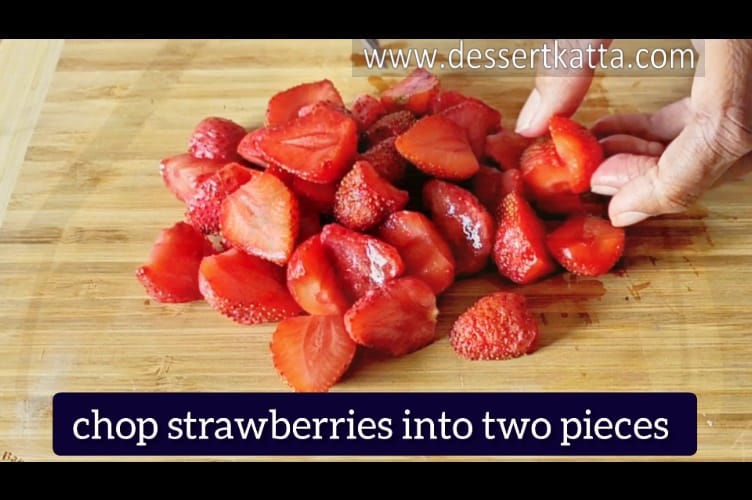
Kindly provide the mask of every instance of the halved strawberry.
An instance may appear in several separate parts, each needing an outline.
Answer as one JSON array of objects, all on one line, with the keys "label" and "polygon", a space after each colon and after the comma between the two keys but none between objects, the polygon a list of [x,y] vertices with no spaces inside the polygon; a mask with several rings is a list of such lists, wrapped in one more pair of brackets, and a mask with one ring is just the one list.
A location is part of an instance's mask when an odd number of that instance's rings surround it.
[{"label": "halved strawberry", "polygon": [[593,173],[603,160],[603,151],[601,145],[590,131],[581,125],[566,117],[557,115],[551,118],[549,125],[549,129],[557,154],[569,171],[569,178],[570,188],[573,193],[577,194],[589,191],[590,187],[590,179]]},{"label": "halved strawberry", "polygon": [[185,203],[193,197],[197,191],[201,183],[215,173],[227,163],[223,160],[197,159],[187,153],[170,157],[163,160],[160,165],[160,173],[166,186],[180,201]]},{"label": "halved strawberry", "polygon": [[204,298],[210,306],[222,314],[239,323],[250,325],[258,323],[273,322],[301,314],[302,311],[287,289],[283,269],[268,261],[233,248],[220,254],[206,257],[202,260],[198,272],[199,289]]},{"label": "halved strawberry", "polygon": [[323,227],[321,235],[322,242],[332,258],[338,273],[343,279],[348,298],[353,300],[362,296],[368,291],[382,286],[391,279],[401,276],[404,272],[404,264],[396,248],[372,236],[356,232],[333,222]]},{"label": "halved strawberry", "polygon": [[158,302],[171,303],[187,302],[201,299],[201,294],[198,287],[198,269],[203,257],[213,253],[211,243],[199,232],[187,223],[179,222],[169,228],[161,231],[151,250],[148,262],[139,267],[136,272],[137,279],[144,287],[149,296]]},{"label": "halved strawberry", "polygon": [[523,152],[534,140],[510,131],[502,131],[495,134],[488,135],[485,140],[485,156],[495,161],[504,170],[520,168],[520,159]]},{"label": "halved strawberry", "polygon": [[437,114],[447,109],[470,99],[472,99],[456,91],[439,91],[438,93],[434,94],[429,105],[429,114]]},{"label": "halved strawberry", "polygon": [[288,188],[292,189],[293,184],[294,180],[298,178],[293,174],[276,165],[272,162],[264,171],[269,174],[273,175],[283,182]]},{"label": "halved strawberry", "polygon": [[502,199],[511,192],[523,192],[523,184],[520,172],[517,170],[512,170],[502,171],[496,168],[485,165],[480,165],[479,171],[472,179],[472,191],[478,199],[491,214],[495,215]]},{"label": "halved strawberry", "polygon": [[272,336],[270,347],[275,368],[291,387],[300,392],[326,392],[339,380],[351,364],[358,346],[349,336],[345,330],[342,315],[333,316],[305,316],[286,319],[280,322]]},{"label": "halved strawberry", "polygon": [[607,214],[609,197],[607,197],[588,192],[580,194],[568,193],[551,194],[535,200],[535,205],[538,211],[548,214],[555,215],[568,215],[580,213],[587,213],[592,215],[603,216]]},{"label": "halved strawberry", "polygon": [[224,200],[220,212],[220,231],[233,247],[263,258],[283,266],[289,258],[297,238],[299,226],[299,208],[297,198],[275,175],[264,172],[242,186]]},{"label": "halved strawberry", "polygon": [[434,179],[426,183],[423,188],[423,202],[430,213],[433,221],[450,246],[456,263],[455,270],[458,276],[474,274],[485,267],[493,246],[494,226],[495,226],[493,217],[472,193],[454,184]]},{"label": "halved strawberry", "polygon": [[187,215],[192,225],[205,234],[216,233],[219,229],[219,214],[222,201],[230,194],[257,175],[261,175],[260,171],[250,169],[238,163],[233,162],[227,164],[203,182],[199,187],[196,193],[187,203],[188,208]]},{"label": "halved strawberry", "polygon": [[473,176],[479,170],[479,164],[469,143],[464,129],[448,118],[440,115],[431,115],[421,119],[407,131],[396,139],[395,145],[399,153],[423,172],[442,179],[453,180],[464,180]]},{"label": "halved strawberry", "polygon": [[342,99],[336,88],[330,80],[326,80],[301,84],[275,94],[270,100],[266,111],[265,122],[266,126],[272,126],[282,124],[297,117],[299,111],[302,107],[320,102],[330,102],[344,107]]},{"label": "halved strawberry", "polygon": [[381,94],[381,100],[388,112],[405,109],[417,115],[425,114],[429,110],[429,105],[433,97],[439,90],[439,78],[423,68],[417,68],[409,75],[404,79],[398,82],[387,89]]},{"label": "halved strawberry", "polygon": [[347,297],[340,277],[329,254],[321,241],[320,235],[317,234],[306,240],[297,247],[290,258],[287,268],[287,286],[292,295],[300,306],[309,314],[318,315],[344,314],[352,302]]},{"label": "halved strawberry", "polygon": [[194,130],[189,142],[189,153],[196,158],[201,158],[228,161],[236,160],[238,156],[237,147],[246,134],[245,128],[229,119],[214,117],[209,117],[201,121]]},{"label": "halved strawberry", "polygon": [[451,285],[454,280],[455,268],[455,261],[448,243],[441,235],[435,225],[422,213],[404,210],[390,214],[379,227],[376,233],[379,238],[395,247],[399,252],[405,266],[406,275],[413,276],[420,279],[430,286],[435,294],[439,294]]},{"label": "halved strawberry", "polygon": [[515,292],[499,292],[482,297],[455,320],[449,335],[450,343],[457,354],[471,360],[502,360],[518,357],[536,350],[539,332],[537,321],[528,309],[525,297]]},{"label": "halved strawberry", "polygon": [[262,127],[250,132],[243,137],[238,145],[237,150],[238,154],[246,160],[253,164],[266,168],[269,166],[269,161],[259,147],[259,141],[268,134],[268,130],[266,127]]},{"label": "halved strawberry", "polygon": [[257,146],[265,158],[297,176],[312,182],[327,183],[338,181],[351,165],[356,155],[358,138],[357,127],[353,119],[327,106],[317,106],[311,113],[271,128],[258,139]]},{"label": "halved strawberry", "polygon": [[390,182],[395,183],[401,180],[405,176],[405,172],[408,164],[406,160],[400,155],[395,146],[396,137],[390,137],[380,142],[369,149],[359,156],[360,160],[368,161],[381,176]]},{"label": "halved strawberry", "polygon": [[335,196],[340,182],[335,182],[324,184],[311,182],[296,176],[292,176],[290,186],[293,192],[302,200],[306,200],[312,208],[321,213],[331,214],[334,208]]},{"label": "halved strawberry", "polygon": [[372,290],[354,303],[344,316],[345,327],[350,337],[359,344],[379,350],[395,356],[401,356],[417,350],[433,342],[436,338],[436,323],[439,312],[437,308],[435,295],[429,286],[417,278],[405,277],[390,281],[380,288]]},{"label": "halved strawberry", "polygon": [[340,183],[335,195],[334,212],[336,220],[343,225],[354,230],[365,231],[377,225],[389,214],[402,209],[406,206],[409,197],[407,192],[397,189],[379,175],[373,167],[366,161],[358,161]]},{"label": "halved strawberry", "polygon": [[372,147],[389,138],[398,136],[406,131],[415,124],[416,120],[414,115],[408,111],[399,111],[382,116],[366,130],[365,135],[368,145]]},{"label": "halved strawberry", "polygon": [[520,159],[521,171],[525,183],[536,198],[543,198],[554,194],[571,193],[569,169],[563,164],[557,153],[553,142],[550,138],[546,137],[538,140],[525,149]]},{"label": "halved strawberry", "polygon": [[364,94],[356,98],[351,107],[351,111],[356,122],[357,122],[359,131],[364,132],[374,124],[379,119],[388,113],[380,100],[368,94]]},{"label": "halved strawberry", "polygon": [[500,274],[518,284],[529,284],[555,271],[556,266],[548,252],[545,240],[545,228],[542,222],[528,203],[519,193],[511,193],[502,200],[494,246],[494,259]]},{"label": "halved strawberry", "polygon": [[315,111],[317,107],[324,106],[328,107],[333,110],[341,113],[345,115],[354,119],[354,117],[350,111],[344,105],[327,101],[318,102],[306,105],[299,109],[297,115],[298,117],[302,117]]},{"label": "halved strawberry", "polygon": [[501,113],[477,99],[468,99],[456,105],[441,111],[441,115],[447,117],[466,131],[468,141],[476,157],[479,161],[483,159],[486,143],[487,134],[491,131],[499,128],[501,120]]},{"label": "halved strawberry", "polygon": [[587,214],[578,214],[570,217],[560,226],[547,236],[546,241],[549,249],[556,260],[569,271],[575,274],[586,276],[596,276],[607,273],[616,263],[623,254],[625,239],[625,233],[623,228],[615,228],[605,219]]}]

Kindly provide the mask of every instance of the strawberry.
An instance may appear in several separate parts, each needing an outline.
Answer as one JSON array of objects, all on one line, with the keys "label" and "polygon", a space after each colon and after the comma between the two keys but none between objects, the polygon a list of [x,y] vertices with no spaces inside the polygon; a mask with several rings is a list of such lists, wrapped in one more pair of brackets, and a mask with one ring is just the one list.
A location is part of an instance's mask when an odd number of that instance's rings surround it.
[{"label": "strawberry", "polygon": [[455,267],[455,261],[448,243],[443,238],[431,220],[421,213],[410,211],[398,211],[388,216],[378,229],[376,233],[378,237],[398,250],[405,266],[406,275],[413,276],[420,279],[430,286],[435,294],[439,294],[451,285],[454,279]]},{"label": "strawberry", "polygon": [[456,105],[441,111],[440,115],[448,118],[465,130],[469,144],[470,144],[473,152],[479,161],[483,159],[486,142],[486,137],[489,132],[500,127],[501,115],[498,111],[492,108],[481,101],[476,99],[468,99]]},{"label": "strawberry", "polygon": [[306,200],[312,208],[321,213],[331,214],[334,207],[335,197],[339,184],[338,182],[334,182],[325,184],[311,182],[296,176],[291,176],[290,189],[302,200]]},{"label": "strawberry", "polygon": [[534,140],[509,131],[502,131],[495,134],[488,135],[485,139],[485,156],[495,161],[504,170],[520,168],[520,159],[524,151]]},{"label": "strawberry", "polygon": [[325,106],[333,110],[341,113],[349,117],[355,119],[351,113],[344,105],[330,102],[326,101],[313,103],[305,106],[304,106],[298,110],[297,117],[301,117],[311,113],[315,111],[317,107]]},{"label": "strawberry", "polygon": [[237,147],[246,134],[245,128],[230,120],[217,117],[209,117],[201,121],[194,130],[189,142],[189,152],[193,157],[226,161],[232,161],[238,158]]},{"label": "strawberry", "polygon": [[351,112],[358,126],[359,132],[364,132],[374,124],[378,119],[387,114],[387,112],[380,100],[368,94],[365,94],[358,97],[351,106]]},{"label": "strawberry", "polygon": [[429,114],[438,114],[444,110],[471,99],[468,97],[456,91],[439,91],[438,93],[434,94],[429,105]]},{"label": "strawberry", "polygon": [[159,302],[170,303],[188,302],[201,299],[201,294],[198,287],[198,269],[203,257],[213,253],[211,243],[199,232],[187,223],[179,222],[169,228],[162,230],[152,248],[148,262],[137,269],[136,275],[150,297]]},{"label": "strawberry", "polygon": [[464,180],[473,176],[479,170],[479,165],[466,136],[464,129],[448,118],[440,115],[431,115],[421,119],[407,131],[397,138],[395,145],[399,153],[419,169],[429,175],[448,180]]},{"label": "strawberry", "polygon": [[499,169],[485,165],[480,165],[479,171],[472,179],[472,191],[478,199],[491,214],[496,214],[499,204],[504,197],[511,192],[523,192],[523,184],[520,172],[517,170],[500,171]]},{"label": "strawberry", "polygon": [[275,176],[285,184],[288,188],[292,189],[294,181],[297,177],[293,174],[276,165],[272,163],[265,170],[265,172]]},{"label": "strawberry", "polygon": [[457,354],[471,360],[502,360],[514,358],[532,352],[536,349],[539,332],[536,318],[529,312],[525,297],[515,292],[499,292],[482,297],[455,320],[449,335],[450,343]]},{"label": "strawberry", "polygon": [[526,185],[536,198],[543,198],[554,194],[571,193],[569,171],[557,154],[553,142],[550,138],[546,137],[538,140],[525,149],[520,159],[521,173]]},{"label": "strawberry", "polygon": [[326,183],[338,181],[351,165],[356,155],[358,138],[356,125],[353,119],[327,106],[317,106],[312,112],[270,129],[260,137],[257,144],[258,148],[267,160],[300,177],[311,182]]},{"label": "strawberry", "polygon": [[241,157],[253,164],[266,168],[269,166],[269,161],[259,147],[259,141],[268,134],[268,129],[264,127],[255,130],[245,135],[238,145],[237,152]]},{"label": "strawberry", "polygon": [[220,232],[232,246],[280,265],[284,265],[289,258],[298,235],[299,209],[297,198],[275,175],[263,172],[225,198],[220,210]]},{"label": "strawberry", "polygon": [[404,264],[396,248],[372,236],[356,232],[333,222],[322,229],[321,236],[322,243],[329,253],[339,274],[343,279],[348,298],[354,300],[362,296],[370,290],[382,286],[391,279],[401,276],[404,272]]},{"label": "strawberry", "polygon": [[186,153],[166,158],[160,163],[160,173],[166,186],[180,201],[185,203],[195,195],[201,183],[215,173],[227,163],[221,160],[201,159],[197,159]]},{"label": "strawberry", "polygon": [[560,226],[547,236],[546,241],[549,249],[554,258],[565,268],[572,273],[585,276],[596,276],[607,273],[616,263],[622,255],[624,249],[625,235],[623,228],[615,228],[607,220],[588,214],[578,214],[570,217]]},{"label": "strawberry", "polygon": [[417,68],[409,75],[404,79],[398,82],[387,89],[381,94],[381,101],[389,112],[405,109],[417,115],[425,114],[428,110],[432,99],[439,90],[439,78],[422,68]]},{"label": "strawberry", "polygon": [[554,215],[569,215],[579,213],[588,213],[592,215],[603,216],[607,215],[608,201],[608,197],[597,195],[593,193],[586,192],[581,194],[566,193],[552,194],[535,200],[535,207],[541,212]]},{"label": "strawberry", "polygon": [[303,199],[299,199],[299,226],[297,242],[300,243],[312,236],[320,233],[322,228],[321,221],[321,217],[319,211],[308,201]]},{"label": "strawberry", "polygon": [[487,262],[493,246],[494,221],[492,216],[472,193],[456,185],[447,182],[434,179],[426,183],[423,188],[423,201],[430,213],[433,221],[450,246],[456,263],[455,271],[458,276],[473,274],[483,269]]},{"label": "strawberry", "polygon": [[266,111],[265,122],[266,126],[280,125],[297,117],[299,110],[305,106],[321,102],[329,102],[340,106],[344,106],[341,96],[331,81],[327,80],[301,84],[275,94],[270,100]]},{"label": "strawberry", "polygon": [[511,193],[502,200],[494,246],[494,259],[500,274],[518,284],[529,284],[555,271],[556,266],[548,252],[545,240],[545,228],[542,222],[528,203],[519,193]]},{"label": "strawberry", "polygon": [[368,161],[358,161],[340,183],[336,193],[334,205],[334,214],[337,221],[347,227],[354,230],[365,231],[377,225],[389,214],[402,209],[406,206],[409,197],[407,192],[397,189],[379,175]]},{"label": "strawberry", "polygon": [[303,242],[295,249],[287,265],[287,285],[290,292],[300,306],[309,314],[320,315],[344,314],[351,304],[345,294],[341,280],[334,266],[333,262],[321,241],[320,235],[316,234]]},{"label": "strawberry", "polygon": [[408,111],[398,111],[383,116],[376,121],[366,130],[365,135],[368,145],[372,147],[391,137],[396,137],[408,130],[415,124],[416,120],[413,114]]},{"label": "strawberry", "polygon": [[239,323],[248,325],[277,321],[300,314],[302,311],[287,289],[285,282],[284,270],[272,263],[255,256],[247,254],[237,249],[231,249],[219,254],[206,257],[202,260],[198,272],[199,289],[204,298],[210,306],[222,314]]},{"label": "strawberry", "polygon": [[395,183],[403,179],[407,166],[407,161],[400,155],[395,146],[396,137],[390,137],[380,142],[369,149],[359,156],[360,160],[368,161],[381,176],[390,182]]},{"label": "strawberry", "polygon": [[433,342],[436,338],[436,325],[438,314],[435,295],[429,286],[417,278],[406,277],[390,281],[382,287],[371,291],[358,300],[345,314],[344,321],[347,332],[356,343],[382,351],[394,356],[401,356],[417,350]]},{"label": "strawberry", "polygon": [[339,380],[349,367],[356,353],[357,345],[349,336],[345,330],[342,316],[338,315],[331,316],[308,316],[289,318],[281,321],[272,335],[270,346],[275,368],[291,387],[300,392],[326,392]]},{"label": "strawberry", "polygon": [[576,194],[588,191],[590,187],[590,179],[593,173],[603,160],[603,151],[601,145],[589,130],[568,118],[558,115],[551,118],[549,125],[549,130],[558,155],[569,172],[569,182],[571,191]]},{"label": "strawberry", "polygon": [[205,234],[216,233],[219,229],[219,214],[222,201],[253,177],[261,174],[260,171],[250,169],[238,163],[233,162],[226,165],[201,183],[196,193],[187,203],[188,208],[187,215],[192,225]]}]

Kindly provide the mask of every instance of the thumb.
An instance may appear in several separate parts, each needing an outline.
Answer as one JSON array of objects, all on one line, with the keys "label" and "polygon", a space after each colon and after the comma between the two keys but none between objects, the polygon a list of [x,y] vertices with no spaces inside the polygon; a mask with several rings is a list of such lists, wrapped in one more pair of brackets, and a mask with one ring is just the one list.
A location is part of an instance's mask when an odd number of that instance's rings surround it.
[{"label": "thumb", "polygon": [[575,40],[557,40],[553,42],[547,42],[546,47],[551,51],[543,62],[535,81],[535,87],[522,108],[517,121],[516,132],[527,137],[535,137],[545,134],[550,117],[559,114],[571,116],[580,105],[590,86],[595,68],[599,62],[600,55],[598,48],[610,46],[611,40],[601,39],[577,39]]}]

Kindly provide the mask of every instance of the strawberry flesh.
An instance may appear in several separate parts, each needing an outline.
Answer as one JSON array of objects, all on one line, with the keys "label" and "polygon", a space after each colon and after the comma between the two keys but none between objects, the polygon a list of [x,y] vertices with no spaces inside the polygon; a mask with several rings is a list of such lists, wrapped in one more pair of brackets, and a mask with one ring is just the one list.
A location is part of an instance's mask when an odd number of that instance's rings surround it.
[{"label": "strawberry flesh", "polygon": [[570,217],[560,226],[548,235],[546,241],[553,257],[565,268],[572,273],[585,276],[598,276],[606,273],[612,268],[623,254],[625,239],[624,228],[614,228],[610,222],[602,218],[587,214],[578,214]]},{"label": "strawberry flesh", "polygon": [[297,117],[301,108],[321,102],[327,102],[344,107],[344,103],[337,89],[329,79],[301,84],[275,94],[270,100],[266,111],[265,122],[266,126],[273,126],[285,123]]}]

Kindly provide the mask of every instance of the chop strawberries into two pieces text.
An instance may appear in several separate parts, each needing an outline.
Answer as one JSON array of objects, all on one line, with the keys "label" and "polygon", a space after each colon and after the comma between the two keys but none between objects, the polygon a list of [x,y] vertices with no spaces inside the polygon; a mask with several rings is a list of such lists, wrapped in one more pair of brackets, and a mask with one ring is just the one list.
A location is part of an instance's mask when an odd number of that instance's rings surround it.
[{"label": "chop strawberries into two pieces text", "polygon": [[[484,101],[440,88],[439,78],[420,68],[379,95],[360,95],[348,108],[332,81],[324,80],[302,84],[277,93],[269,101],[263,126],[248,129],[226,118],[210,117],[199,122],[189,140],[187,152],[163,159],[160,169],[165,185],[186,207],[185,220],[160,233],[147,262],[136,274],[150,296],[158,302],[188,302],[203,298],[214,310],[243,325],[278,322],[269,344],[275,369],[297,391],[327,391],[345,374],[359,349],[373,349],[391,356],[402,356],[432,344],[437,337],[437,297],[458,280],[493,267],[513,284],[528,285],[562,269],[589,277],[607,272],[621,256],[625,233],[601,217],[604,200],[588,193],[590,177],[604,156],[591,132],[567,117],[553,117],[546,136],[533,141],[501,128],[501,113]],[[455,320],[448,342],[459,355],[469,359],[509,359],[534,351],[539,329],[523,295],[506,290],[482,298]],[[570,217],[556,228],[545,217]]]}]

